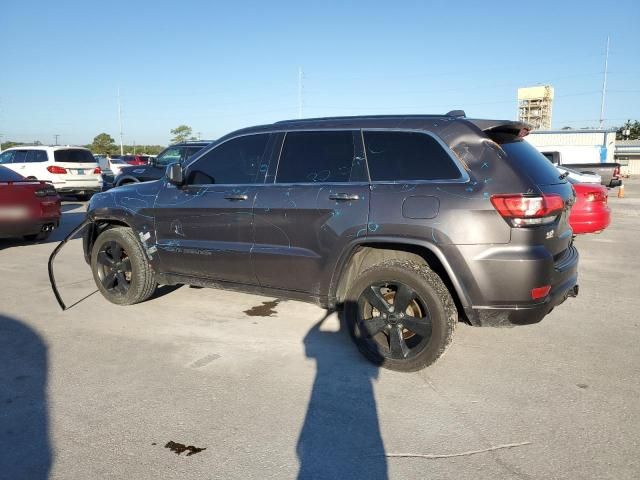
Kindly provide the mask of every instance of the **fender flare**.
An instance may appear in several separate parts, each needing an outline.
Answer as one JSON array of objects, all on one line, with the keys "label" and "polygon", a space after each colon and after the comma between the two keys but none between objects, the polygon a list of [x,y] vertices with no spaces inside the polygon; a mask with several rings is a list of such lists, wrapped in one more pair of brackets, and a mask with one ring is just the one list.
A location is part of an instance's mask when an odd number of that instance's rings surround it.
[{"label": "fender flare", "polygon": [[429,251],[439,260],[446,272],[454,288],[462,306],[466,308],[471,307],[472,303],[467,292],[467,289],[463,286],[458,277],[443,253],[435,244],[420,239],[410,238],[386,237],[382,236],[380,237],[363,237],[352,242],[344,249],[335,266],[331,279],[329,294],[330,298],[335,300],[340,281],[348,266],[350,261],[358,247],[365,247],[369,244],[378,244],[401,245],[424,248]]},{"label": "fender flare", "polygon": [[140,180],[135,177],[128,175],[127,175],[120,178],[118,178],[115,184],[116,187],[123,185],[122,181],[126,181],[127,185],[129,183],[141,183]]}]

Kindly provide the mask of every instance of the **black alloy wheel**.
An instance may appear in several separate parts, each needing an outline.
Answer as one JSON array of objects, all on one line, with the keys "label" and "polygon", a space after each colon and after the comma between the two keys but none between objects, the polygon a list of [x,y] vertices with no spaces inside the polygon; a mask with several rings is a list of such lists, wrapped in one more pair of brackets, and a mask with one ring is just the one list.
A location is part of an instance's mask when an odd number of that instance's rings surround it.
[{"label": "black alloy wheel", "polygon": [[123,296],[127,294],[131,286],[132,272],[132,267],[130,258],[123,246],[116,241],[109,241],[101,246],[96,259],[98,268],[97,270],[98,276],[104,289],[112,293],[118,294]]},{"label": "black alloy wheel", "polygon": [[394,281],[395,282],[374,283],[370,285],[362,292],[358,301],[358,328],[365,338],[383,357],[398,360],[410,359],[423,350],[430,340],[432,331],[432,324],[428,309],[420,299],[416,291],[406,284]]}]

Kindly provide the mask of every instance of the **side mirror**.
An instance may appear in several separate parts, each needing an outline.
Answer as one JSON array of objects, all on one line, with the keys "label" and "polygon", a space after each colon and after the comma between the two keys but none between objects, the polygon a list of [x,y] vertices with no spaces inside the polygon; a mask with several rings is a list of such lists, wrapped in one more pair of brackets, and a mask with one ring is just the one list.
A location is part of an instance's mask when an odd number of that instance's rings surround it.
[{"label": "side mirror", "polygon": [[172,184],[179,186],[184,183],[182,166],[178,163],[173,163],[167,166],[165,175],[168,181]]}]

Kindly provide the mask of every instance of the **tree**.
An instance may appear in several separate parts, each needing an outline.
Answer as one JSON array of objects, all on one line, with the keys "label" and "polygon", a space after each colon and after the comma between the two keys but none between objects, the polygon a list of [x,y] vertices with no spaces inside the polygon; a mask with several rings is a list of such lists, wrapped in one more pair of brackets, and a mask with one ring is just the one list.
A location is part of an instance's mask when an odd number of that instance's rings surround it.
[{"label": "tree", "polygon": [[192,136],[192,128],[189,126],[183,124],[171,130],[171,134],[174,135],[170,143],[176,143],[183,142],[189,140],[195,140],[195,137]]},{"label": "tree", "polygon": [[98,154],[110,154],[115,151],[117,147],[116,147],[114,139],[110,135],[106,133],[100,133],[94,138],[92,143],[89,148],[93,153]]},{"label": "tree", "polygon": [[[625,124],[617,129],[616,134],[616,139],[619,140],[625,139],[634,140],[640,139],[640,121],[636,120],[632,122],[629,118]],[[629,131],[628,136],[624,134],[625,129]]]}]

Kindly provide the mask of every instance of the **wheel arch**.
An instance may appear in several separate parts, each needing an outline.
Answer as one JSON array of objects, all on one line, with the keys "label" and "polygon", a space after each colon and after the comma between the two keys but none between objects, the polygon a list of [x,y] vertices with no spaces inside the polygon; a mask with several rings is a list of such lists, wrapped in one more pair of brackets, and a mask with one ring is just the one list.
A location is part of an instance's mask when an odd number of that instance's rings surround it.
[{"label": "wheel arch", "polygon": [[135,177],[127,175],[122,177],[118,179],[115,185],[117,187],[128,184],[133,183],[140,183],[139,179]]},{"label": "wheel arch", "polygon": [[450,292],[461,315],[464,315],[465,307],[469,307],[471,303],[465,289],[442,252],[435,245],[415,239],[382,238],[378,237],[374,239],[364,239],[351,245],[342,255],[334,270],[330,286],[329,297],[337,304],[341,304],[350,285],[359,273],[370,266],[389,259],[404,259],[426,264],[440,276]]}]

